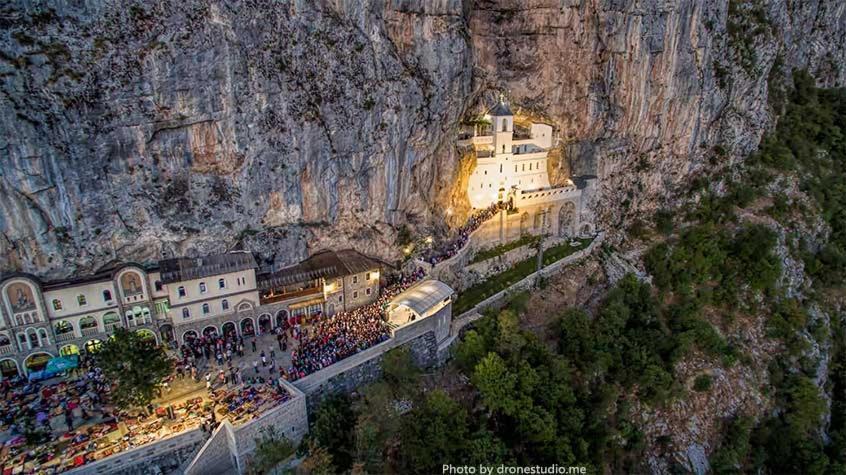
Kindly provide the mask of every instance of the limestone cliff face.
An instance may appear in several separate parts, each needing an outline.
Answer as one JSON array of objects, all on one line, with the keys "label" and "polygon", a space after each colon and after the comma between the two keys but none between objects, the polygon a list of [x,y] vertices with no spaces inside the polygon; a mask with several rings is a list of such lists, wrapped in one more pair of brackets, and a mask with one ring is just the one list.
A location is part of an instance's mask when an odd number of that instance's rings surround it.
[{"label": "limestone cliff face", "polygon": [[[732,157],[743,157],[756,148],[762,134],[772,121],[768,105],[768,83],[779,80],[794,67],[806,68],[827,85],[844,85],[844,63],[839,59],[846,44],[846,6],[842,2],[817,0],[799,2],[779,1],[714,1],[692,0],[661,1],[541,0],[479,0],[472,8],[470,26],[479,72],[477,82],[503,89],[528,111],[545,113],[556,123],[572,175],[599,175],[601,190],[596,210],[609,230],[622,226],[628,218],[650,213],[704,167],[719,166]],[[716,143],[726,150],[725,158],[714,152]],[[782,64],[773,71],[774,62]]]},{"label": "limestone cliff face", "polygon": [[828,85],[843,84],[844,6],[836,0],[745,2],[743,9],[707,0],[374,0],[222,1],[198,0],[47,2],[16,0],[0,6],[0,227],[0,267],[57,276],[90,270],[117,260],[147,261],[166,255],[217,252],[241,245],[282,261],[293,261],[320,247],[351,247],[387,258],[397,257],[394,225],[406,224],[418,229],[457,223],[467,204],[460,186],[469,169],[453,145],[459,121],[501,89],[506,91],[516,108],[551,118],[560,133],[563,153],[554,162],[561,173],[596,174],[602,179],[595,205],[605,227],[610,229],[672,197],[677,188],[703,167],[713,165],[713,145],[722,142],[735,158],[754,148],[770,117],[766,98],[772,65],[807,67]]},{"label": "limestone cliff face", "polygon": [[114,260],[149,260],[164,255],[221,251],[240,244],[292,262],[314,248],[353,246],[370,253],[392,257],[393,223],[429,221],[434,192],[450,184],[451,156],[441,153],[472,86],[472,60],[461,2],[314,2],[242,1],[244,2],[177,1],[151,2],[59,2],[46,9],[24,1],[4,8],[1,66],[3,80],[0,119],[2,153],[0,267],[66,274],[99,266]]}]

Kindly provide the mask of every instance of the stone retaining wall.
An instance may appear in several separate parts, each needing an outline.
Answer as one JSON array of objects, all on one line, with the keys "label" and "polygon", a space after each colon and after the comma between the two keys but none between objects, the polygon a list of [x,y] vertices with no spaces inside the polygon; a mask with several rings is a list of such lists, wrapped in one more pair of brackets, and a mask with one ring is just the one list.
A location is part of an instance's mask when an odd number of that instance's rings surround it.
[{"label": "stone retaining wall", "polygon": [[192,457],[205,441],[207,434],[199,429],[189,431],[174,435],[157,442],[141,446],[80,467],[66,473],[74,475],[94,475],[120,473],[128,475],[153,475],[175,471]]},{"label": "stone retaining wall", "polygon": [[545,278],[555,274],[562,268],[582,259],[593,252],[604,241],[604,232],[600,232],[587,248],[576,252],[544,267],[540,271],[536,271],[507,288],[489,297],[457,317],[453,319],[451,335],[457,335],[461,328],[467,323],[464,321],[476,314],[481,314],[486,310],[490,308],[499,309],[509,300],[508,297],[529,289],[533,286],[539,272],[541,276]]},{"label": "stone retaining wall", "polygon": [[184,471],[185,475],[211,475],[243,472],[256,446],[256,440],[269,428],[274,428],[276,435],[286,438],[295,444],[299,442],[308,431],[308,420],[305,395],[299,390],[288,382],[282,382],[291,395],[291,399],[256,418],[241,425],[234,426],[227,420],[222,421],[215,432],[202,447]]}]

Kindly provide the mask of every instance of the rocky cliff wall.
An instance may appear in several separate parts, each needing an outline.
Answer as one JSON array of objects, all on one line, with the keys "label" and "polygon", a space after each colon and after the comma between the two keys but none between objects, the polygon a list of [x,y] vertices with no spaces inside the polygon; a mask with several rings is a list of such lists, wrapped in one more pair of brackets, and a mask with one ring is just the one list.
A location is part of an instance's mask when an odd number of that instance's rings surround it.
[{"label": "rocky cliff wall", "polygon": [[[453,145],[459,121],[504,89],[517,109],[551,118],[564,144],[553,167],[601,177],[596,206],[603,225],[610,230],[666,201],[702,167],[715,166],[753,150],[770,118],[766,87],[793,66],[808,67],[826,86],[843,84],[844,5],[836,0],[717,2],[702,0],[313,0],[53,1],[17,0],[0,5],[0,261],[0,268],[26,270],[56,276],[91,270],[119,260],[146,261],[169,255],[216,252],[241,246],[261,252],[267,258],[290,262],[323,247],[351,247],[389,259],[397,257],[394,225],[428,228],[459,221],[467,206],[459,185],[469,169]],[[721,142],[727,154],[713,152]],[[771,75],[774,63],[785,65]]]}]

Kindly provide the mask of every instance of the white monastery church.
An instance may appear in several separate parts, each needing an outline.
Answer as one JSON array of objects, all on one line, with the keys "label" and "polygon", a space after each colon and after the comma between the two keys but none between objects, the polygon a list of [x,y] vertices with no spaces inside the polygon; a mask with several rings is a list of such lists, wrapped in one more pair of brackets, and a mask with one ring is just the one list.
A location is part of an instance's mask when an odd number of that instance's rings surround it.
[{"label": "white monastery church", "polygon": [[485,208],[495,203],[508,203],[508,213],[504,212],[495,232],[487,239],[503,242],[515,239],[522,235],[543,233],[563,237],[594,233],[592,214],[587,205],[595,188],[596,178],[592,176],[580,177],[575,182],[569,178],[563,186],[553,186],[550,182],[547,165],[549,150],[556,146],[551,125],[540,123],[530,123],[525,127],[515,128],[514,115],[501,95],[499,102],[486,114],[482,123],[476,123],[466,136],[470,136],[458,142],[459,147],[471,147],[475,153],[476,163],[468,182],[467,195],[473,209]]},{"label": "white monastery church", "polygon": [[500,102],[489,112],[491,124],[491,135],[476,135],[469,141],[475,146],[477,161],[475,170],[470,178],[468,193],[471,205],[475,208],[482,208],[500,201],[507,201],[516,190],[533,190],[546,189],[550,187],[547,169],[547,158],[548,150],[552,145],[552,126],[545,124],[531,124],[529,137],[514,137],[514,115],[501,97]]}]

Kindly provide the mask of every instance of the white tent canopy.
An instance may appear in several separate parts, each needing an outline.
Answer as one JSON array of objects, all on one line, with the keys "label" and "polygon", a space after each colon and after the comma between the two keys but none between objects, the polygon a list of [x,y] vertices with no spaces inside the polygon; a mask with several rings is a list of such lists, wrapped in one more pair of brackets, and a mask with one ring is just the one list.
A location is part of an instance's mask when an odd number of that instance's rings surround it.
[{"label": "white tent canopy", "polygon": [[430,279],[418,283],[396,296],[388,305],[388,311],[389,315],[401,307],[405,307],[413,313],[417,319],[424,318],[434,313],[442,307],[445,302],[447,302],[454,292],[452,288],[440,281]]}]

